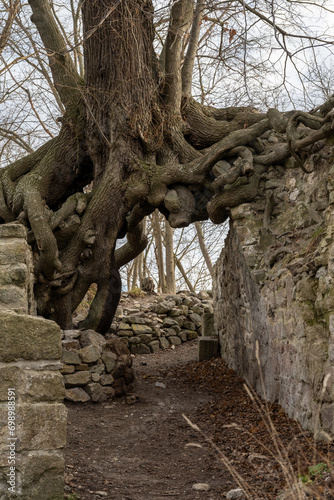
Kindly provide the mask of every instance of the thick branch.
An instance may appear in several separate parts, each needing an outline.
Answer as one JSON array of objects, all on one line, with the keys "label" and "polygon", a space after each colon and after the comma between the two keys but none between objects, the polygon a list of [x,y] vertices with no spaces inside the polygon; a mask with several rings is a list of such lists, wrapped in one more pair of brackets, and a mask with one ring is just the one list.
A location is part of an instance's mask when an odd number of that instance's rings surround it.
[{"label": "thick branch", "polygon": [[122,246],[115,251],[115,258],[118,269],[125,265],[136,257],[146,248],[148,240],[146,235],[143,231],[143,223],[140,223],[133,229],[127,233],[127,243]]},{"label": "thick branch", "polygon": [[69,54],[65,53],[66,49],[66,43],[58,27],[52,12],[50,4],[47,0],[28,0],[33,12],[32,21],[36,26],[49,57],[49,62],[55,85],[66,109],[73,99],[78,95],[80,83],[80,79],[73,62]]},{"label": "thick branch", "polygon": [[0,55],[5,47],[6,47],[10,34],[12,25],[16,15],[20,7],[20,0],[10,0],[10,3],[8,7],[8,16],[4,27],[0,36]]},{"label": "thick branch", "polygon": [[173,2],[171,13],[170,23],[166,41],[165,58],[165,78],[164,95],[165,101],[170,111],[171,115],[179,115],[182,95],[181,62],[181,52],[183,39],[189,27],[193,14],[193,0],[179,0]]},{"label": "thick branch", "polygon": [[182,70],[182,91],[184,95],[191,96],[191,91],[192,79],[194,63],[197,51],[200,32],[200,28],[203,16],[204,8],[205,4],[204,0],[197,0],[196,7],[195,15],[193,21],[190,34],[190,38],[186,55]]},{"label": "thick branch", "polygon": [[205,108],[199,104],[193,99],[185,99],[182,109],[182,114],[186,120],[187,126],[186,134],[189,141],[194,146],[202,148],[214,144],[233,131],[248,127],[266,118],[266,114],[256,112],[255,110],[249,108],[243,109],[234,115],[233,119],[229,121],[223,120],[219,121],[205,113]]}]

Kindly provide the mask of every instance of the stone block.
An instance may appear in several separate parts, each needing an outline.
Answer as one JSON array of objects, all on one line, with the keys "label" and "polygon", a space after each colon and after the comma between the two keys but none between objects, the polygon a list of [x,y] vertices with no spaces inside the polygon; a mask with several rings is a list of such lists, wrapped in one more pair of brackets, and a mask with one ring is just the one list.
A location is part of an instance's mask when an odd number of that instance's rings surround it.
[{"label": "stone block", "polygon": [[183,315],[179,316],[174,318],[174,319],[178,324],[181,328],[182,328],[186,320],[187,320],[185,316]]},{"label": "stone block", "polygon": [[62,369],[61,367],[61,372],[64,376],[65,375],[69,374],[74,373],[75,369],[76,368],[72,365],[63,365]]},{"label": "stone block", "polygon": [[168,328],[164,330],[163,335],[166,337],[175,336],[175,330],[172,329],[172,328]]},{"label": "stone block", "polygon": [[14,285],[26,288],[25,287],[26,283],[29,278],[28,269],[26,265],[27,264],[19,263],[9,267],[7,266],[0,266],[0,286]]},{"label": "stone block", "polygon": [[155,340],[151,342],[150,341],[149,346],[150,348],[152,353],[154,353],[159,352],[160,346],[159,340]]},{"label": "stone block", "polygon": [[15,366],[8,366],[10,365],[0,368],[0,401],[5,402],[8,398],[8,388],[14,388],[17,390],[19,386],[20,375],[21,371],[19,367]]},{"label": "stone block", "polygon": [[108,394],[104,389],[99,383],[95,383],[91,382],[93,383],[89,383],[86,387],[87,392],[91,398],[93,402],[102,402],[107,400],[108,398]]},{"label": "stone block", "polygon": [[118,335],[120,330],[127,330],[131,331],[131,327],[128,323],[124,322],[121,322],[118,326]]},{"label": "stone block", "polygon": [[180,338],[182,342],[186,342],[188,340],[187,333],[184,331],[180,331],[182,332],[178,333],[178,337]]},{"label": "stone block", "polygon": [[54,371],[43,371],[25,370],[21,372],[21,380],[19,384],[19,389],[22,402],[35,402],[50,401],[48,402],[57,401],[61,402],[65,396],[65,389],[62,375],[58,372]]},{"label": "stone block", "polygon": [[151,334],[152,332],[152,328],[146,325],[132,324],[132,329],[135,335],[144,334]]},{"label": "stone block", "polygon": [[198,327],[199,328],[202,324],[202,319],[199,313],[193,313],[189,315],[191,322],[195,323],[196,327]]},{"label": "stone block", "polygon": [[9,309],[21,314],[25,314],[28,309],[28,304],[26,291],[24,288],[20,288],[16,286],[8,285],[10,286],[1,286],[0,291],[0,307],[4,309]]},{"label": "stone block", "polygon": [[82,363],[78,365],[75,365],[75,370],[78,371],[89,371],[90,368],[88,364],[84,363]]},{"label": "stone block", "polygon": [[146,345],[141,343],[139,344],[131,344],[130,346],[130,350],[132,354],[150,354],[150,348]]},{"label": "stone block", "polygon": [[153,309],[153,311],[157,314],[165,314],[169,312],[172,308],[173,306],[171,303],[167,302],[161,302],[160,304],[156,305]]},{"label": "stone block", "polygon": [[153,339],[153,335],[149,334],[140,334],[139,337],[142,343],[146,344],[150,343]]},{"label": "stone block", "polygon": [[117,357],[115,353],[108,351],[104,351],[102,354],[102,359],[105,366],[106,371],[109,372],[113,371],[115,369]]},{"label": "stone block", "polygon": [[87,330],[81,333],[80,342],[82,347],[86,347],[92,345],[98,346],[100,348],[100,352],[102,352],[102,350],[106,345],[106,340],[103,335],[102,335],[98,333],[93,330]]},{"label": "stone block", "polygon": [[[47,450],[63,448],[66,444],[66,435],[67,411],[64,405],[60,403],[52,404],[46,404],[41,403],[37,404],[18,404],[16,407],[16,417],[17,435],[20,439],[17,442],[17,451],[26,450]],[[1,408],[0,414],[6,410]]]},{"label": "stone block", "polygon": [[115,380],[112,386],[115,391],[115,395],[118,397],[123,395],[126,393],[127,389],[124,378],[123,377]]},{"label": "stone block", "polygon": [[86,347],[82,348],[79,352],[79,354],[81,358],[84,363],[93,363],[97,361],[100,358],[102,350],[98,345],[89,345]]},{"label": "stone block", "polygon": [[121,337],[132,337],[134,334],[132,330],[132,329],[128,330],[119,330],[117,331],[117,335]]},{"label": "stone block", "polygon": [[79,342],[77,339],[73,338],[64,338],[66,339],[62,340],[62,345],[64,349],[68,349],[68,350],[72,349],[76,350],[80,350],[81,347]]},{"label": "stone block", "polygon": [[88,371],[77,371],[72,374],[66,375],[64,377],[65,386],[67,387],[82,386],[90,382],[91,378],[91,373]]},{"label": "stone block", "polygon": [[89,371],[92,373],[98,373],[100,375],[106,372],[106,368],[104,364],[105,363],[101,363],[101,364],[94,365],[89,368]]},{"label": "stone block", "polygon": [[136,315],[132,315],[123,318],[124,321],[129,324],[134,324],[151,326],[152,325],[152,321],[150,319]]},{"label": "stone block", "polygon": [[105,374],[100,377],[100,384],[103,386],[111,385],[114,381],[114,377],[110,374]]},{"label": "stone block", "polygon": [[18,470],[21,474],[22,482],[22,499],[29,500],[60,500],[64,498],[64,470],[65,468],[64,459],[59,453],[45,452],[31,452],[23,454]]},{"label": "stone block", "polygon": [[[180,316],[184,314],[182,310],[178,308],[173,308],[168,312],[170,313],[168,313],[170,317],[176,317]],[[184,307],[186,307],[185,305]]]},{"label": "stone block", "polygon": [[196,329],[196,324],[194,322],[187,320],[185,321],[184,321],[183,325],[182,325],[184,329],[195,331]]},{"label": "stone block", "polygon": [[22,224],[18,224],[14,222],[13,223],[9,223],[1,225],[0,228],[0,239],[9,238],[21,238],[26,239],[27,233],[27,229]]},{"label": "stone block", "polygon": [[67,349],[63,349],[62,359],[63,363],[68,364],[76,365],[80,365],[81,363],[81,359],[78,353],[78,352],[66,350]]},{"label": "stone block", "polygon": [[163,321],[163,327],[165,328],[169,328],[175,326],[179,326],[177,321],[176,321],[170,317],[165,317]]},{"label": "stone block", "polygon": [[176,346],[181,344],[182,343],[181,339],[177,336],[169,336],[168,339],[169,343],[172,345]]},{"label": "stone block", "polygon": [[186,330],[187,337],[188,341],[194,340],[198,338],[198,333],[196,331]]},{"label": "stone block", "polygon": [[321,419],[321,423],[324,430],[333,432],[333,428],[334,412],[333,404],[329,405],[323,405],[323,406],[320,413]]},{"label": "stone block", "polygon": [[80,387],[73,387],[75,388],[66,389],[66,393],[65,398],[66,399],[73,402],[86,402],[90,400],[91,399],[89,395]]},{"label": "stone block", "polygon": [[22,263],[26,262],[27,256],[27,244],[25,240],[0,240],[0,265],[10,265],[15,264]]},{"label": "stone block", "polygon": [[214,314],[212,313],[204,313],[202,316],[202,332],[203,336],[216,336],[217,334],[215,330],[214,323]]},{"label": "stone block", "polygon": [[115,379],[118,378],[123,377],[125,372],[126,364],[123,359],[118,359],[116,363],[115,369],[113,370],[112,374]]},{"label": "stone block", "polygon": [[38,317],[34,317],[23,314],[16,314],[10,311],[0,311],[0,322],[1,326],[0,337],[0,362],[9,362],[16,361],[20,359],[31,360],[46,359],[59,359],[61,356],[61,334],[59,326],[55,322]]},{"label": "stone block", "polygon": [[124,380],[126,384],[127,385],[131,384],[134,380],[134,372],[132,368],[128,367],[125,368],[124,376]]},{"label": "stone block", "polygon": [[165,337],[161,337],[159,340],[160,345],[161,349],[165,350],[169,348],[170,345],[168,341]]},{"label": "stone block", "polygon": [[201,361],[208,360],[218,355],[218,339],[216,338],[210,337],[206,337],[202,336],[204,337],[199,337],[198,348],[198,360]]}]

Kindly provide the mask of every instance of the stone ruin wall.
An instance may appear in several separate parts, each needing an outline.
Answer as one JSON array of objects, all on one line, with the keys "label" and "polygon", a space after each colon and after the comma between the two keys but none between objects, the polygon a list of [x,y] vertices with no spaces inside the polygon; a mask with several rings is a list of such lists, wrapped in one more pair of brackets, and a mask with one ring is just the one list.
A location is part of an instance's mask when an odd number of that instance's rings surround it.
[{"label": "stone ruin wall", "polygon": [[[299,421],[304,429],[319,430],[321,437],[334,436],[334,183],[334,170],[330,157],[326,163],[317,165],[315,173],[305,174],[290,161],[285,168],[279,167],[272,168],[263,175],[260,187],[265,188],[267,193],[265,201],[259,198],[231,210],[230,231],[216,268],[215,291],[215,325],[220,337],[221,355],[234,370],[252,387],[269,401],[277,401],[291,417]],[[261,383],[259,361],[264,382]]]},{"label": "stone ruin wall", "polygon": [[[65,391],[61,373],[61,330],[55,323],[36,316],[33,298],[33,282],[31,253],[26,240],[26,232],[23,226],[14,223],[0,226],[0,496],[1,500],[13,499],[28,500],[63,500],[64,474],[64,464],[63,449],[66,443],[67,412],[63,402]],[[15,398],[15,407],[12,399],[8,405],[8,398]],[[8,409],[15,413],[9,415]]]}]

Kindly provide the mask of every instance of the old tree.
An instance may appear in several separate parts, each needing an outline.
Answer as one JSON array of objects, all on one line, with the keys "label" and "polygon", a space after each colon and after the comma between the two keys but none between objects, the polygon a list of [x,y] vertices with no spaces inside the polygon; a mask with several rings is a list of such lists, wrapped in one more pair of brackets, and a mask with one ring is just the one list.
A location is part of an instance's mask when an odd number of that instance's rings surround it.
[{"label": "old tree", "polygon": [[[303,170],[312,170],[327,152],[333,132],[333,99],[309,113],[294,111],[281,113],[274,108],[263,114],[250,107],[219,108],[200,103],[191,97],[193,71],[205,4],[204,0],[180,0],[170,3],[165,40],[161,41],[162,51],[156,52],[152,0],[85,0],[82,4],[84,77],[80,76],[48,0],[29,0],[32,17],[47,55],[54,85],[64,110],[59,134],[34,151],[0,170],[0,218],[2,223],[17,220],[27,226],[29,242],[33,248],[36,279],[35,292],[39,314],[55,320],[64,328],[71,328],[72,314],[93,282],[97,284],[97,293],[82,327],[89,327],[103,333],[109,328],[119,300],[121,287],[118,269],[141,252],[147,243],[141,229],[143,217],[158,208],[174,227],[184,227],[195,221],[209,219],[218,224],[227,219],[230,208],[265,194],[261,178],[269,167],[292,158]],[[1,51],[10,31],[19,3],[12,1],[3,31]],[[261,136],[272,129],[280,139],[272,143],[262,141]],[[276,26],[272,18],[262,18],[283,39],[288,34]],[[127,234],[127,244],[115,251],[116,240]],[[243,9],[253,9],[242,2]],[[269,200],[267,217],[271,217]],[[84,189],[89,184],[93,186],[91,190]]]}]

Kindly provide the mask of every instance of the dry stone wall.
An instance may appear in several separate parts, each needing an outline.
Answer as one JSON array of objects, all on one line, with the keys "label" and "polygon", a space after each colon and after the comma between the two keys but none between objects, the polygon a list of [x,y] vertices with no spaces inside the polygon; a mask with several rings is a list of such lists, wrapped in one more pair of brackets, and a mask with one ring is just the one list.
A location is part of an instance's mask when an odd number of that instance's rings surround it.
[{"label": "dry stone wall", "polygon": [[132,367],[132,360],[129,349],[122,341],[115,337],[107,339],[93,330],[82,331],[76,330],[63,331],[62,345],[63,349],[62,359],[63,363],[62,372],[66,389],[66,399],[75,402],[84,402],[89,401],[102,402],[124,394],[131,395],[134,390],[133,385],[134,375]]},{"label": "dry stone wall", "polygon": [[130,403],[133,399],[134,395],[132,360],[136,354],[149,354],[174,347],[188,341],[196,339],[201,333],[212,334],[214,330],[212,300],[209,294],[203,291],[198,294],[183,293],[161,296],[151,293],[144,294],[138,300],[127,294],[123,295],[114,321],[108,334],[104,337],[92,330],[69,330],[63,332],[62,346],[63,350],[62,359],[63,363],[62,372],[66,389],[66,399],[75,402],[100,402],[119,396],[126,395]]},{"label": "dry stone wall", "polygon": [[185,292],[181,292],[174,295],[164,295],[160,296],[152,294],[147,295],[146,301],[129,300],[126,293],[116,314],[116,318],[111,330],[116,335],[129,347],[131,354],[147,354],[166,349],[197,338],[203,333],[203,323],[206,319],[205,315],[210,316],[213,311],[212,299],[208,292],[202,291],[197,294]]},{"label": "dry stone wall", "polygon": [[57,500],[63,499],[64,473],[63,449],[66,443],[66,433],[67,413],[63,401],[65,391],[61,372],[61,329],[53,322],[32,315],[35,311],[32,295],[33,291],[33,282],[30,251],[26,241],[25,227],[15,224],[0,225],[0,496],[1,500]]},{"label": "dry stone wall", "polygon": [[[267,195],[231,210],[231,223],[226,245],[216,266],[215,303],[215,324],[220,337],[221,353],[231,367],[264,397],[271,401],[277,400],[293,419],[299,420],[304,428],[319,431],[322,436],[334,434],[334,181],[334,168],[331,164],[331,148],[328,148],[328,158],[317,162],[315,173],[305,174],[290,161],[284,167],[272,168],[262,176],[260,187]],[[261,383],[260,369],[263,375],[264,387]]]}]

